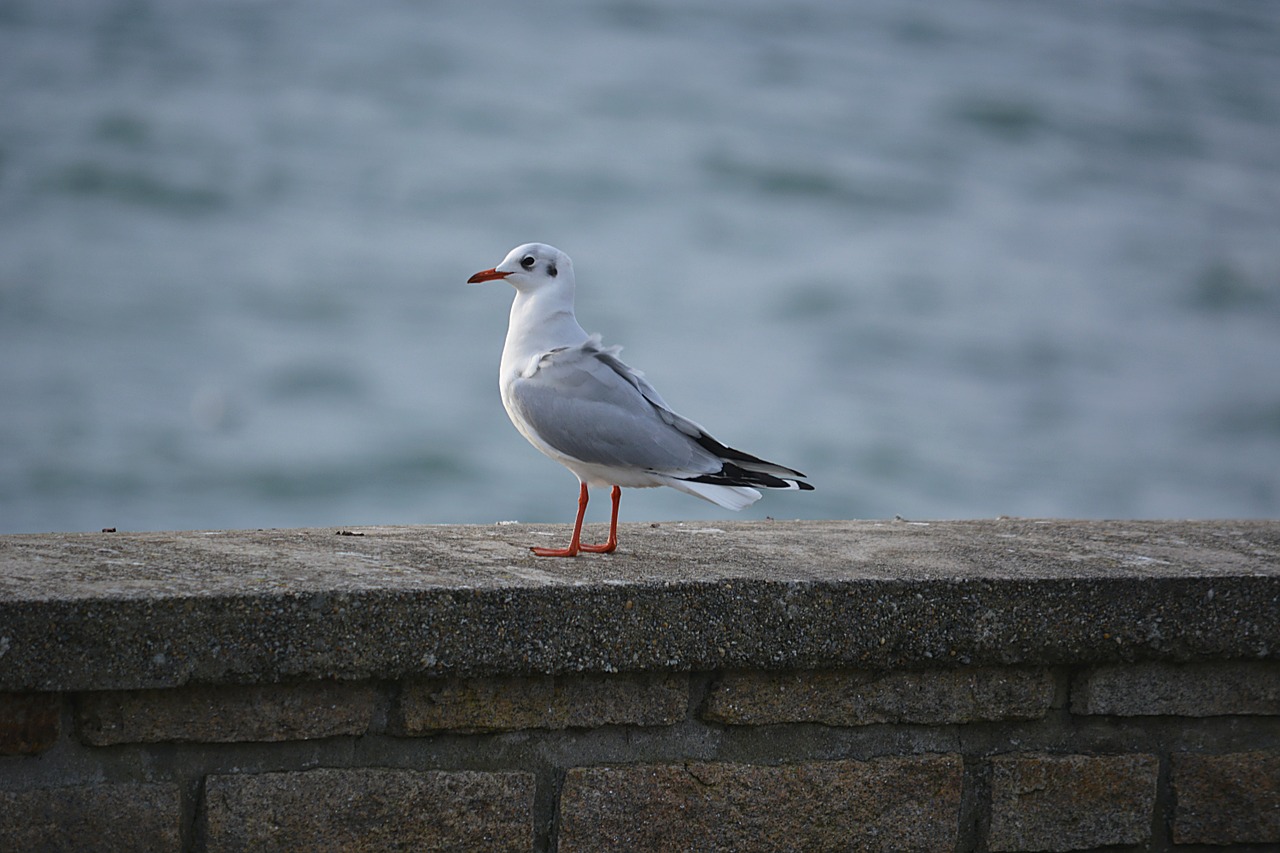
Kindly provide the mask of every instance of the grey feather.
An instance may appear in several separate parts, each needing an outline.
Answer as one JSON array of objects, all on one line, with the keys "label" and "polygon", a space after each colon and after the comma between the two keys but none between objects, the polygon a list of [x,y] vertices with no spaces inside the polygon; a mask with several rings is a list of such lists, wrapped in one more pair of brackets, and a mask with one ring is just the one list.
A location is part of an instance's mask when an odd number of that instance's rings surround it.
[{"label": "grey feather", "polygon": [[524,419],[548,445],[563,454],[590,464],[632,467],[676,475],[693,476],[719,471],[723,462],[697,442],[701,428],[671,411],[649,382],[617,357],[618,347],[603,348],[597,335],[579,346],[557,348],[540,357],[536,369],[513,381],[509,397]]}]

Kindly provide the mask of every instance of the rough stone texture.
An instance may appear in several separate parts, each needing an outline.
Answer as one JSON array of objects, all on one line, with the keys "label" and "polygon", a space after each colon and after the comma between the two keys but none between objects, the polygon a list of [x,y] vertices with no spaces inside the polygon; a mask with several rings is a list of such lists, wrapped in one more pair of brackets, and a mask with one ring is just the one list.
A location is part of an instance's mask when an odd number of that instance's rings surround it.
[{"label": "rough stone texture", "polygon": [[401,734],[422,734],[446,729],[465,733],[537,728],[556,729],[623,724],[650,726],[671,725],[685,718],[688,704],[688,676],[659,675],[655,676],[579,676],[473,679],[437,679],[413,681],[403,688],[394,732]]},{"label": "rough stone texture", "polygon": [[1157,788],[1158,757],[1143,754],[1106,756],[1055,756],[1023,754],[992,758],[991,819],[988,847],[991,851],[1066,851],[1113,845],[1136,845],[1149,841]]},{"label": "rough stone texture", "polygon": [[359,735],[368,731],[377,695],[373,686],[366,682],[348,683],[322,681],[287,684],[209,687],[205,686],[163,690],[89,692],[78,695],[76,717],[79,739],[96,746],[126,743],[169,741],[206,742],[271,741],[312,739],[342,735]]},{"label": "rough stone texture", "polygon": [[530,851],[533,841],[532,816],[534,778],[526,773],[432,772],[362,769],[211,776],[207,779],[203,820],[208,852],[289,850],[328,851],[453,850]]},{"label": "rough stone texture", "polygon": [[180,794],[177,784],[99,784],[90,786],[61,787],[18,791],[0,791],[0,850],[13,851],[133,851],[176,851],[180,849]]},{"label": "rough stone texture", "polygon": [[1207,844],[1222,845],[1236,843],[1280,844],[1280,752],[1249,752],[1219,755],[1175,754],[1172,760],[1172,779],[1176,800],[1173,828],[1173,841],[1178,844]]},{"label": "rough stone texture", "polygon": [[643,765],[572,769],[566,776],[560,803],[559,853],[608,850],[649,851],[732,851],[736,853],[785,850],[824,851],[952,851],[956,846],[963,766],[959,755],[934,755],[861,761],[846,760],[774,766],[710,763]]},{"label": "rough stone texture", "polygon": [[1280,715],[1280,662],[1217,662],[1185,664],[1148,663],[1099,667],[1078,677],[1072,689],[1072,712],[1079,714],[1128,716],[1165,715],[1201,717],[1224,715]]},{"label": "rough stone texture", "polygon": [[1040,719],[1054,700],[1054,682],[1049,672],[1038,669],[961,668],[945,670],[883,672],[851,671],[734,672],[726,675],[711,690],[702,716],[707,720],[738,725],[759,725],[795,722],[818,722],[834,726],[856,726],[879,723],[908,723],[938,725],[980,721]]},{"label": "rough stone texture", "polygon": [[526,550],[535,532],[526,526],[365,528],[337,537],[332,530],[0,535],[0,690],[120,690],[208,683],[451,676],[476,677],[641,671],[813,668],[903,669],[955,664],[1048,666],[1133,660],[1274,659],[1280,651],[1280,521],[1094,522],[1003,519],[967,522],[762,522],[623,526],[620,553],[549,562]]},{"label": "rough stone texture", "polygon": [[34,755],[48,749],[56,742],[60,728],[61,696],[50,693],[0,693],[0,755]]},{"label": "rough stone texture", "polygon": [[[0,742],[16,753],[0,761],[0,849],[175,849],[178,834],[189,849],[338,848],[580,849],[717,849],[1010,849],[1233,843],[1277,848],[1275,675],[1280,646],[1280,522],[1047,522],[995,520],[936,524],[824,522],[624,526],[621,553],[547,562],[524,550],[536,532],[522,527],[365,528],[348,537],[325,531],[0,536],[0,691]],[[1059,707],[1068,675],[1075,675],[1075,715]],[[707,692],[706,719],[682,715]],[[459,727],[440,737],[403,737],[447,725]],[[1058,691],[1047,714],[1048,672]]]}]

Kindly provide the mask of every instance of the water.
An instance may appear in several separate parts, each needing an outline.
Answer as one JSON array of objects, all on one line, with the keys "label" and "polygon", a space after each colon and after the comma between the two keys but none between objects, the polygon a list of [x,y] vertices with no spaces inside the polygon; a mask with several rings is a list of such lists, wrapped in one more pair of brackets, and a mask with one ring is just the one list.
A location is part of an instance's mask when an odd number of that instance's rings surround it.
[{"label": "water", "polygon": [[[576,490],[572,476],[528,447],[503,415],[495,378],[511,290],[462,286],[521,241],[550,241],[575,257],[582,324],[621,344],[675,407],[729,443],[809,472],[818,491],[768,495],[744,517],[977,517],[1001,514],[1090,517],[1274,516],[1280,512],[1280,36],[1276,2],[729,2],[503,3],[65,2],[0,1],[0,532],[569,520]],[[628,519],[723,518],[719,508],[664,489],[625,494]]]}]

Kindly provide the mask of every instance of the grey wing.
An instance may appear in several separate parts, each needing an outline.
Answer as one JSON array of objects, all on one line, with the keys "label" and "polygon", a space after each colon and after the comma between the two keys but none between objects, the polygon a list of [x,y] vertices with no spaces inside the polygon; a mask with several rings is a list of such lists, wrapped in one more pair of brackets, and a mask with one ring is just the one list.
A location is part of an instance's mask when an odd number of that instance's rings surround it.
[{"label": "grey wing", "polygon": [[[715,465],[705,473],[717,470],[727,471],[730,465],[736,471],[726,473],[730,485],[750,485],[770,487],[779,487],[793,478],[804,478],[802,473],[722,444],[698,424],[676,413],[667,405],[639,371],[634,370],[617,358],[618,347],[599,349],[597,357],[638,390],[653,407],[656,415],[663,421],[695,443],[715,461]],[[599,345],[598,336],[594,336],[586,345]],[[808,489],[808,483],[796,487]]]},{"label": "grey wing", "polygon": [[542,357],[533,372],[514,381],[508,395],[522,418],[552,449],[585,463],[636,468],[674,474],[695,475],[719,470],[721,463],[680,426],[698,427],[671,412],[645,379],[618,359],[615,349],[604,349],[596,336],[581,346],[555,349]]}]

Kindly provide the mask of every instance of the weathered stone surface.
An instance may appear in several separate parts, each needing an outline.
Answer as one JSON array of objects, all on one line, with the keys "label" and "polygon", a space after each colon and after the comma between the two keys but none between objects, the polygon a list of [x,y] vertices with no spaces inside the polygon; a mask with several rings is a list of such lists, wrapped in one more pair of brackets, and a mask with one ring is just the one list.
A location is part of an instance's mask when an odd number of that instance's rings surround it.
[{"label": "weathered stone surface", "polygon": [[368,682],[318,681],[267,685],[201,686],[164,690],[85,692],[77,697],[76,725],[81,741],[97,746],[135,742],[183,741],[198,742],[281,741],[363,734],[368,731],[376,700],[376,689]]},{"label": "weathered stone surface", "polygon": [[1081,665],[1140,659],[1174,662],[1208,658],[1274,658],[1280,651],[1280,521],[1096,522],[1005,520],[919,524],[860,522],[757,522],[623,527],[620,553],[548,563],[528,554],[529,529],[524,526],[361,528],[361,536],[335,536],[333,530],[0,535],[0,691],[138,689],[200,683],[456,676],[476,677],[641,671],[813,668],[901,669],[949,665]]},{"label": "weathered stone surface", "polygon": [[846,670],[771,672],[753,671],[728,673],[711,690],[702,716],[707,720],[737,725],[758,725],[797,722],[817,722],[835,726],[856,726],[879,723],[908,723],[936,725],[983,721],[1036,719],[1042,717],[1053,701],[1054,685],[1050,672],[1040,669],[1016,668],[964,668],[941,670],[884,672]]},{"label": "weathered stone surface", "polygon": [[559,853],[608,850],[647,851],[731,851],[735,853],[786,850],[823,851],[952,851],[956,846],[963,766],[959,755],[931,755],[863,761],[847,760],[771,766],[713,763],[642,765],[572,769],[567,773],[560,802]]},{"label": "weathered stone surface", "polygon": [[1173,841],[1178,844],[1208,844],[1219,845],[1248,843],[1280,845],[1280,752],[1259,751],[1218,755],[1175,754],[1172,759],[1172,782],[1176,799],[1173,827]]},{"label": "weathered stone surface", "polygon": [[207,780],[203,818],[209,853],[269,850],[347,851],[417,850],[421,851],[470,850],[527,852],[532,846],[533,775],[525,773],[435,772],[364,769],[325,769],[302,772],[210,776]]},{"label": "weathered stone surface", "polygon": [[56,742],[60,728],[61,698],[58,694],[46,693],[10,693],[0,692],[0,755],[34,755],[48,749]]},{"label": "weathered stone surface", "polygon": [[180,795],[178,786],[165,784],[99,784],[16,791],[0,791],[0,851],[176,851],[180,849]]},{"label": "weathered stone surface", "polygon": [[1280,715],[1280,662],[1215,662],[1193,664],[1145,663],[1099,667],[1080,675],[1072,688],[1072,712],[1079,714],[1128,716],[1167,715],[1199,717],[1225,715]]},{"label": "weathered stone surface", "polygon": [[1135,845],[1149,841],[1157,787],[1158,759],[1154,755],[1060,756],[1021,754],[992,758],[991,823],[988,847],[991,851],[1066,851],[1113,845]]},{"label": "weathered stone surface", "polygon": [[654,675],[581,676],[469,679],[437,679],[413,681],[403,687],[395,730],[398,734],[422,734],[442,730],[477,732],[538,728],[555,729],[623,724],[658,726],[674,724],[686,717],[688,702],[688,676],[659,674]]}]

